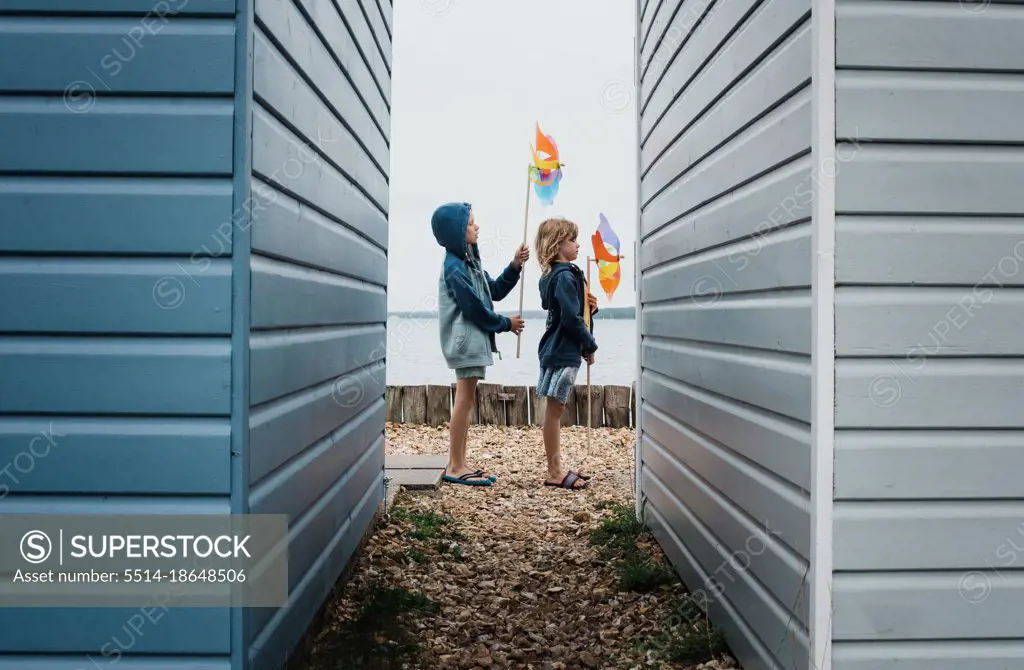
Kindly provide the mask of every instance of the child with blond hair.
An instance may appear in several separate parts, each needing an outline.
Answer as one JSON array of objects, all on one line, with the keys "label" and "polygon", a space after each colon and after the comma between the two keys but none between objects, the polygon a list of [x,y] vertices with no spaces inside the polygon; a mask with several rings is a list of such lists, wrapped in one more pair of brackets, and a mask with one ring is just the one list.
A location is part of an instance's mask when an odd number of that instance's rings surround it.
[{"label": "child with blond hair", "polygon": [[598,313],[596,297],[587,291],[583,271],[572,262],[578,257],[578,225],[564,218],[550,218],[541,223],[535,241],[535,249],[542,272],[539,285],[542,306],[547,312],[546,328],[539,345],[540,374],[536,390],[538,397],[546,397],[543,435],[548,471],[544,485],[574,490],[587,488],[590,477],[572,470],[563,471],[560,450],[560,424],[569,393],[573,387],[582,359],[592,365],[598,345],[584,318],[585,301],[589,303],[592,315]]}]

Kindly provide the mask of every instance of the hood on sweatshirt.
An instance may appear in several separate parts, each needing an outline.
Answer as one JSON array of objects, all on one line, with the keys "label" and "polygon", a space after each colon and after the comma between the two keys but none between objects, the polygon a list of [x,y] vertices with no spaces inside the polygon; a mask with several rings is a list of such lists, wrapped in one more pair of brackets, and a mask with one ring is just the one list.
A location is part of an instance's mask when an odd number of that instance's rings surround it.
[{"label": "hood on sweatshirt", "polygon": [[578,272],[582,274],[578,267],[574,264],[569,262],[559,262],[552,265],[551,271],[541,277],[539,283],[539,287],[542,309],[548,310],[555,304],[554,289],[556,279],[558,275],[564,272]]},{"label": "hood on sweatshirt", "polygon": [[436,240],[440,245],[461,259],[467,260],[467,253],[471,249],[475,257],[479,257],[478,244],[468,245],[466,237],[471,204],[463,202],[451,202],[439,206],[434,212],[431,219],[432,230]]}]

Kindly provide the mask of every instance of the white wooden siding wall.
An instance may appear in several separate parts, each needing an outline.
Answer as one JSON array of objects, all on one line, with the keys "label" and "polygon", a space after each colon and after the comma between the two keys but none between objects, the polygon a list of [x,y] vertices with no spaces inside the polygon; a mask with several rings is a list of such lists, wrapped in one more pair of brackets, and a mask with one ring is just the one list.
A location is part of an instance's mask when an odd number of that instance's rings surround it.
[{"label": "white wooden siding wall", "polygon": [[711,612],[746,669],[808,667],[808,561],[810,540],[811,300],[811,41],[809,0],[639,0],[640,88],[641,446],[641,480],[646,518],[691,590],[703,590],[713,597]]},{"label": "white wooden siding wall", "polygon": [[1024,571],[1024,485],[1020,484],[1024,465],[1024,271],[1024,7],[1018,4],[840,0],[837,9],[837,150],[836,335],[836,423],[833,670],[1000,670],[1024,667]]}]

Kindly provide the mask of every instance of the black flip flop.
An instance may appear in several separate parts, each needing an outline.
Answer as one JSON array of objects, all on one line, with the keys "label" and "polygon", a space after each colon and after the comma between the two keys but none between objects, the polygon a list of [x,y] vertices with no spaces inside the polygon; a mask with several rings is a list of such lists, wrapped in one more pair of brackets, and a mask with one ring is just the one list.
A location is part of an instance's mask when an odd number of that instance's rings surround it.
[{"label": "black flip flop", "polygon": [[[586,489],[589,485],[589,482],[585,481],[579,474],[574,471],[570,470],[559,484],[555,484],[547,481],[543,482],[545,486],[562,488],[573,491]],[[580,480],[584,480],[584,485],[576,488],[575,483]]]}]

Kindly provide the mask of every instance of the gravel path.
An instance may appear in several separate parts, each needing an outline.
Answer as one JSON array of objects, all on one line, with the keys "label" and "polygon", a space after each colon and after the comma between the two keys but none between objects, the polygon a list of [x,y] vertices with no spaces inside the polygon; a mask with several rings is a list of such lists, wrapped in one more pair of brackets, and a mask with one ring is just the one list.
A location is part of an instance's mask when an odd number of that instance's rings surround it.
[{"label": "gravel path", "polygon": [[[591,531],[633,507],[633,431],[629,429],[593,429],[588,450],[585,428],[563,429],[563,464],[593,476],[588,491],[572,492],[541,486],[545,473],[541,435],[539,428],[470,427],[469,463],[498,475],[497,483],[489,488],[445,485],[436,494],[400,494],[391,518],[380,526],[363,552],[353,576],[311,632],[312,656],[297,667],[312,668],[637,668],[728,668],[736,665],[726,654],[711,660],[710,648],[720,651],[704,621],[679,611],[687,591],[665,567],[664,554],[645,533],[630,543],[660,578],[646,587],[623,589],[615,551],[590,542]],[[448,429],[388,424],[388,454],[447,454]],[[376,648],[362,660],[341,656],[362,643]],[[398,623],[386,624],[390,605]],[[368,608],[373,611],[355,623]]]}]

